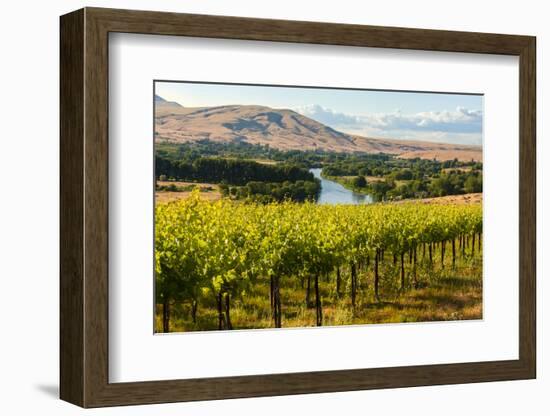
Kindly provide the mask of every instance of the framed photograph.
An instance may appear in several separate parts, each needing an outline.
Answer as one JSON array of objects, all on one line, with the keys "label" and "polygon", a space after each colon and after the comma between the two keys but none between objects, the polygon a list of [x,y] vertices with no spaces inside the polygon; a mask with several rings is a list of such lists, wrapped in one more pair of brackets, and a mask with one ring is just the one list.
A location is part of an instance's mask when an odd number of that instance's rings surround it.
[{"label": "framed photograph", "polygon": [[526,379],[536,378],[535,287],[535,113],[535,37],[90,8],[61,16],[61,213],[60,398],[83,407],[92,407]]}]

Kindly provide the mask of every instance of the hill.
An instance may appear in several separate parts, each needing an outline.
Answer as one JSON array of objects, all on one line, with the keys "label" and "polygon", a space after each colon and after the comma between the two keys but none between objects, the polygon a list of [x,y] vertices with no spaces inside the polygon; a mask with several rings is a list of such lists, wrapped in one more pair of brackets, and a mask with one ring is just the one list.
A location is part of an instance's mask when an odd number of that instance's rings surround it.
[{"label": "hill", "polygon": [[317,150],[352,153],[356,152],[393,154],[405,158],[422,158],[444,160],[457,159],[466,161],[473,160],[480,161],[482,157],[481,147],[418,141],[371,138],[343,133],[289,109],[274,109],[269,107],[253,105],[232,105],[213,107],[184,107],[174,102],[169,102],[155,95],[155,140],[159,142],[184,143],[207,139],[216,142],[236,142],[243,141],[248,143],[265,145],[282,150]]}]

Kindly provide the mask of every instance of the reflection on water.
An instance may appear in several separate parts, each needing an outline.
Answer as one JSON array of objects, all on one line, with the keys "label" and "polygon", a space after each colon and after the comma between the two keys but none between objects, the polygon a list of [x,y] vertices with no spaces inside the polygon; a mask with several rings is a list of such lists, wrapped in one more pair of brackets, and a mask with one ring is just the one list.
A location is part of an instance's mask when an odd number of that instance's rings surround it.
[{"label": "reflection on water", "polygon": [[367,204],[373,202],[373,198],[369,195],[359,194],[345,188],[345,187],[338,183],[321,177],[321,168],[314,168],[309,171],[317,178],[321,180],[322,189],[318,200],[318,204]]}]

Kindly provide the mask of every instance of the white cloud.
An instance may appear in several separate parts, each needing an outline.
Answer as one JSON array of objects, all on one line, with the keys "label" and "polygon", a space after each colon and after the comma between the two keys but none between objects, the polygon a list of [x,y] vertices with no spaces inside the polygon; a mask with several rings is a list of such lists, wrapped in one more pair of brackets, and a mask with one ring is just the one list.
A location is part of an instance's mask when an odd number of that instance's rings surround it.
[{"label": "white cloud", "polygon": [[336,112],[331,109],[320,106],[320,105],[315,104],[302,107],[296,108],[296,111],[301,114],[311,118],[322,123],[326,124],[330,126],[337,125],[352,125],[357,124],[359,120],[357,116]]},{"label": "white cloud", "polygon": [[319,105],[312,105],[295,109],[300,113],[336,129],[353,134],[360,134],[372,136],[389,137],[405,139],[420,139],[453,143],[476,144],[481,144],[482,123],[483,115],[481,110],[474,110],[458,107],[454,110],[420,112],[412,114],[404,114],[399,110],[389,113],[375,113],[367,115],[354,115],[337,112]]},{"label": "white cloud", "polygon": [[359,118],[361,124],[373,127],[383,128],[395,130],[411,130],[454,133],[481,133],[482,121],[482,112],[479,110],[470,110],[460,107],[453,111],[443,111],[421,112],[413,114],[403,114],[399,111],[392,113],[373,114]]}]

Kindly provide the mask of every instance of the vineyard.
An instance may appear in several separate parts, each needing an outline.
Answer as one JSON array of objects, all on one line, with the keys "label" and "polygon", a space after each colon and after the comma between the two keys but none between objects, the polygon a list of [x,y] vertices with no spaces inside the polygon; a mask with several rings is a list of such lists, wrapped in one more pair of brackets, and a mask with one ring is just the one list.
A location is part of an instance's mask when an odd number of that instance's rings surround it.
[{"label": "vineyard", "polygon": [[474,282],[480,293],[482,246],[482,204],[464,205],[429,205],[416,203],[359,205],[324,205],[287,202],[263,204],[234,202],[225,199],[215,202],[203,201],[196,192],[188,199],[156,205],[155,245],[156,295],[157,311],[156,332],[165,332],[212,329],[229,329],[296,326],[297,321],[304,325],[328,325],[371,322],[367,315],[389,304],[402,308],[398,301],[414,293],[427,297],[427,291],[453,279],[454,285],[461,287],[460,275],[465,281]]}]

